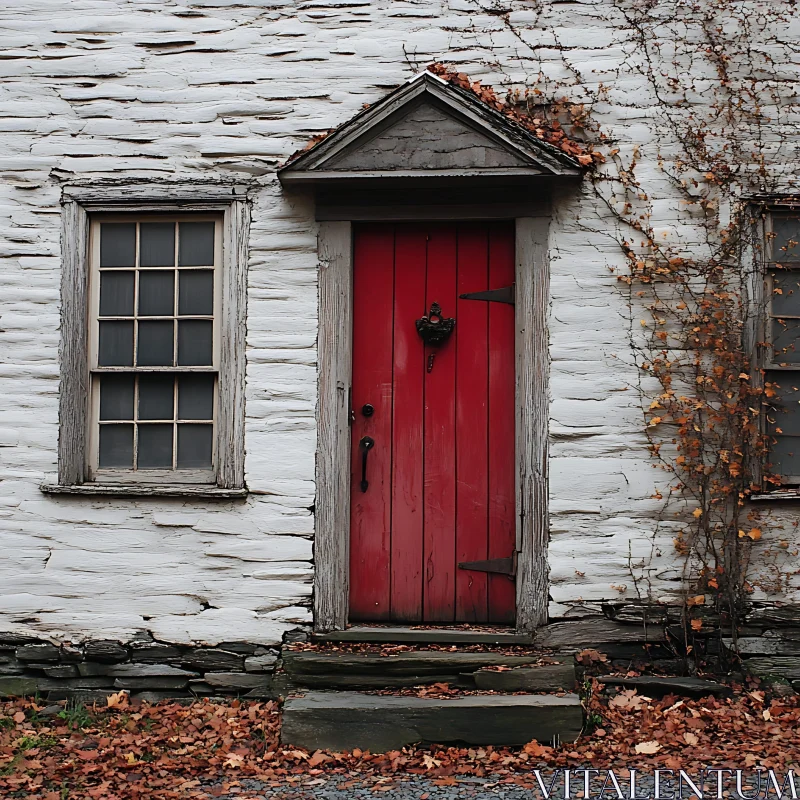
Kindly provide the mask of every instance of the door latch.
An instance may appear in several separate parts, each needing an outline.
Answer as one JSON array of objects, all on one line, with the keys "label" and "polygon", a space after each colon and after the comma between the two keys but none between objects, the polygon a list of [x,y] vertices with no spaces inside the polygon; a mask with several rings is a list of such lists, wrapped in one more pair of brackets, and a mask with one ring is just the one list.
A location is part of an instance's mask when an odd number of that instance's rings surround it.
[{"label": "door latch", "polygon": [[369,436],[363,436],[359,443],[359,448],[362,453],[362,475],[360,485],[361,492],[366,492],[369,486],[369,483],[367,479],[367,461],[369,451],[374,447],[375,443],[373,438]]}]

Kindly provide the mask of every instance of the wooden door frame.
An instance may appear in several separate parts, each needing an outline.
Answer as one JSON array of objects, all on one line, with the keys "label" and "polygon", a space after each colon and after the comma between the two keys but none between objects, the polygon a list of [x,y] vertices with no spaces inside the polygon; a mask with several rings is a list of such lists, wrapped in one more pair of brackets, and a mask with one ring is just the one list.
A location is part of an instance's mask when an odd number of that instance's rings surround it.
[{"label": "wooden door frame", "polygon": [[[321,632],[344,629],[348,623],[349,599],[350,487],[351,431],[349,421],[352,376],[353,260],[353,224],[361,217],[348,208],[350,219],[324,219],[319,224],[318,242],[319,276],[318,384],[315,526],[314,630]],[[549,299],[548,239],[550,219],[549,210],[526,208],[523,213],[537,215],[512,216],[515,222],[515,269],[516,291],[515,322],[516,531],[518,558],[516,585],[516,630],[528,634],[548,621],[548,468],[549,364],[547,318]],[[498,209],[488,206],[483,210],[471,205],[468,219],[498,219]],[[383,221],[409,218],[386,209],[379,218]],[[439,219],[457,219],[444,213]],[[431,220],[430,213],[416,217]]]}]

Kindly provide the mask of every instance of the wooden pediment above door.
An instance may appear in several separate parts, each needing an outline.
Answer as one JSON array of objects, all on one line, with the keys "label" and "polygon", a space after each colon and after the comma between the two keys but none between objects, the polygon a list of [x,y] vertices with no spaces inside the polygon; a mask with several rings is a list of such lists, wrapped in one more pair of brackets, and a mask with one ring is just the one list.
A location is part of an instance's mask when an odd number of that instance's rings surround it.
[{"label": "wooden pediment above door", "polygon": [[278,175],[284,185],[334,185],[355,183],[439,178],[449,182],[478,178],[522,180],[546,177],[579,177],[583,170],[577,161],[557,148],[538,139],[524,128],[462,89],[429,72],[423,72],[347,122],[282,168]]}]

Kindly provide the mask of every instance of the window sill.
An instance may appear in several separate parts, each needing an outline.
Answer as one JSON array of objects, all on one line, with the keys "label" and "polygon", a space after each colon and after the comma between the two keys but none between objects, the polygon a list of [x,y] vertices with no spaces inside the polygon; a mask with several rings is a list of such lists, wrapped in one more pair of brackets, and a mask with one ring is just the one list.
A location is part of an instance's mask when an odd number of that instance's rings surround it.
[{"label": "window sill", "polygon": [[784,490],[777,490],[773,492],[751,495],[749,499],[753,501],[763,501],[796,500],[800,500],[800,489],[788,489]]},{"label": "window sill", "polygon": [[138,497],[192,497],[210,499],[228,499],[243,498],[247,496],[248,492],[247,488],[221,488],[216,486],[190,485],[122,485],[88,483],[76,485],[43,484],[39,487],[44,494],[62,494],[92,496]]}]

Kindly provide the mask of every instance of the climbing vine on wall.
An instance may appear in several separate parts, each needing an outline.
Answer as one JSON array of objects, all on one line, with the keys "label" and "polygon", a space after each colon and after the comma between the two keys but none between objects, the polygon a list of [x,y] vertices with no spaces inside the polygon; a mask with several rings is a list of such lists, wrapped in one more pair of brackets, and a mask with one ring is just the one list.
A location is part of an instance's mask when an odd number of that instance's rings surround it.
[{"label": "climbing vine on wall", "polygon": [[[634,387],[642,404],[643,423],[654,465],[668,473],[664,488],[655,495],[663,504],[658,524],[673,529],[674,546],[683,560],[683,618],[687,631],[700,632],[711,619],[737,619],[764,575],[753,569],[751,551],[758,546],[760,563],[778,565],[773,575],[789,574],[778,552],[789,547],[777,531],[771,544],[768,515],[749,499],[780,483],[769,471],[769,435],[764,420],[772,414],[777,387],[765,380],[762,368],[763,263],[770,238],[764,223],[769,198],[790,198],[795,186],[782,167],[795,159],[789,124],[794,92],[786,89],[797,48],[781,34],[796,14],[794,1],[736,3],[729,0],[610,0],[597,6],[601,29],[611,31],[608,57],[618,65],[600,81],[586,72],[586,51],[579,51],[583,67],[574,64],[570,49],[559,41],[558,6],[539,2],[491,7],[515,42],[516,62],[528,77],[525,86],[512,88],[506,102],[533,118],[546,116],[593,157],[585,187],[608,211],[598,230],[608,231],[608,219],[627,266],[611,265],[629,307],[629,345],[638,376]],[[643,564],[631,564],[631,574],[642,603],[654,603]],[[563,66],[558,79],[541,54],[545,48],[558,51]],[[623,109],[635,122],[630,134],[609,111]]]}]

